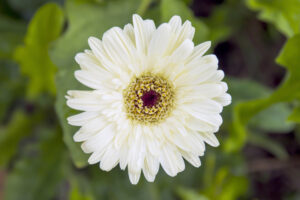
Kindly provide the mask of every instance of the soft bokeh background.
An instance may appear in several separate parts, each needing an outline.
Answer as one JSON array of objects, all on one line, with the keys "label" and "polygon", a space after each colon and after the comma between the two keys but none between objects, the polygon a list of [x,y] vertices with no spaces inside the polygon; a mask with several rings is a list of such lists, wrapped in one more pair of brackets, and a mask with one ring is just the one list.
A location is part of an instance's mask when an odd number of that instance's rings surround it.
[{"label": "soft bokeh background", "polygon": [[[0,195],[0,199],[11,200],[54,200],[143,199],[223,200],[248,199],[295,200],[300,199],[300,131],[299,127],[300,117],[300,0],[125,0],[0,0]],[[68,89],[77,89],[84,88],[73,78],[73,71],[79,67],[74,61],[74,55],[87,47],[87,38],[92,35],[101,38],[104,31],[113,26],[123,26],[130,22],[133,13],[138,13],[145,18],[153,18],[157,25],[168,20],[175,14],[191,21],[196,28],[195,43],[212,40],[213,46],[212,51],[219,57],[221,69],[225,71],[230,93],[233,99],[232,105],[224,109],[223,114],[224,122],[218,135],[221,145],[217,148],[207,147],[206,153],[202,160],[202,166],[198,169],[186,164],[186,170],[173,178],[166,175],[161,169],[154,183],[149,183],[142,177],[137,186],[130,185],[127,174],[117,167],[110,172],[102,172],[97,165],[87,166],[87,156],[82,153],[78,144],[73,142],[72,136],[77,129],[66,124],[66,118],[75,112],[66,107],[64,95]]]}]

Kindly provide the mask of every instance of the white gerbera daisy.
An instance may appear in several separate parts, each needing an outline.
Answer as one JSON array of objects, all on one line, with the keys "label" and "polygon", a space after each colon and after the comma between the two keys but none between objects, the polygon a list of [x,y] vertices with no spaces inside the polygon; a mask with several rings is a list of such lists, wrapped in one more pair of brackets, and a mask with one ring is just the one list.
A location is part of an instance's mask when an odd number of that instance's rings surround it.
[{"label": "white gerbera daisy", "polygon": [[142,170],[146,179],[153,182],[161,164],[167,175],[174,176],[185,169],[185,165],[183,158],[197,168],[201,165],[199,157],[203,155],[205,150],[204,142],[216,147],[220,144],[214,134],[222,123],[221,113],[223,106],[230,104],[232,98],[227,92],[227,84],[221,81],[224,76],[224,72],[218,69],[218,59],[214,54],[203,56],[210,46],[211,42],[205,42],[195,47],[192,41],[195,29],[188,20],[183,25],[180,16],[175,16],[167,23],[163,23],[157,28],[152,20],[143,20],[136,13],[133,17],[133,24],[128,24],[122,29],[114,27],[104,33],[102,40],[92,37],[88,39],[90,50],[77,54],[75,59],[82,69],[75,72],[75,77],[79,81],[93,90],[87,91],[68,90],[67,105],[72,108],[84,112],[68,118],[69,125],[82,126],[74,136],[75,142],[83,142],[81,147],[85,153],[92,153],[88,161],[91,165],[100,162],[100,168],[108,172],[118,164],[123,171],[128,166],[129,178],[132,184],[137,184]]}]

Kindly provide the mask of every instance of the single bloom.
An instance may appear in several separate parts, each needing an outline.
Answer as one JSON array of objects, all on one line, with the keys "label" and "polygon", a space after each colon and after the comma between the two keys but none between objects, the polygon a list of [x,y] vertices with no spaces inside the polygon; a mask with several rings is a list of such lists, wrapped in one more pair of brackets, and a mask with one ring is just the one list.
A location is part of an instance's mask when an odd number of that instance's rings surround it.
[{"label": "single bloom", "polygon": [[105,32],[101,40],[94,37],[89,37],[88,42],[91,49],[77,54],[75,58],[81,69],[75,72],[75,76],[78,81],[90,88],[90,91],[71,90],[67,92],[67,105],[72,108],[83,112],[68,118],[69,124],[81,127],[74,135],[75,142],[82,142],[81,148],[86,153],[91,154],[88,160],[89,164],[99,163],[102,170],[109,171],[119,164],[122,170],[128,168],[129,178],[132,184],[136,184],[139,180],[142,171],[148,181],[153,182],[161,164],[167,175],[174,176],[185,169],[184,159],[197,168],[201,165],[199,157],[205,153],[205,143],[217,147],[219,143],[214,134],[219,128],[222,123],[221,111],[223,107],[231,103],[231,96],[227,93],[227,84],[222,81],[224,74],[222,70],[218,70],[218,59],[214,54],[204,55],[212,43],[207,42],[194,46],[193,39],[195,29],[188,20],[182,24],[180,16],[173,16],[168,23],[164,23],[156,28],[153,20],[144,20],[136,13],[133,17],[133,24],[126,24],[124,28],[114,27]]}]

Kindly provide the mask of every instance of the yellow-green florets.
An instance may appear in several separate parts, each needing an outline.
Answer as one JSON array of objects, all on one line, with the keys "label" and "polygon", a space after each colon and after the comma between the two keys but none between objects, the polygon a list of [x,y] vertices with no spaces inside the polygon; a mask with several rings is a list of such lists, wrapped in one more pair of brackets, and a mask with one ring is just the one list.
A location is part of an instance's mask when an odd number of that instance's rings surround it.
[{"label": "yellow-green florets", "polygon": [[158,75],[154,75],[149,73],[138,77],[134,77],[126,89],[123,91],[124,103],[128,118],[134,121],[144,124],[152,124],[160,122],[164,120],[170,113],[174,105],[174,91],[172,85],[164,78]]}]

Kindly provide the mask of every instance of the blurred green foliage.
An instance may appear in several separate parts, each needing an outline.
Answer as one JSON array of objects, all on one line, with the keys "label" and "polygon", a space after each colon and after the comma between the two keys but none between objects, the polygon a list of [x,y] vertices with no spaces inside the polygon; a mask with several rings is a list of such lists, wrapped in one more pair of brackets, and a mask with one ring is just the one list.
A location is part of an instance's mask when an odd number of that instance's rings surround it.
[{"label": "blurred green foliage", "polygon": [[28,94],[29,98],[34,98],[41,93],[45,91],[55,95],[55,91],[54,78],[56,70],[55,66],[50,59],[48,52],[49,44],[53,41],[60,35],[62,28],[64,19],[62,10],[56,4],[50,3],[38,10],[28,26],[27,33],[24,40],[25,45],[16,48],[14,55],[14,59],[19,63],[21,70],[23,74],[29,77]]},{"label": "blurred green foliage", "polygon": [[297,0],[248,0],[247,2],[249,7],[252,9],[260,11],[259,16],[261,19],[266,21],[270,23],[274,23],[278,30],[289,37],[290,37],[300,32],[300,2]]},{"label": "blurred green foliage", "polygon": [[[152,199],[217,200],[248,199],[252,197],[247,164],[242,150],[247,143],[259,147],[281,160],[289,159],[289,154],[281,143],[270,138],[268,133],[285,134],[299,131],[297,127],[300,120],[300,33],[300,4],[298,0],[250,0],[246,1],[228,0],[216,6],[208,17],[195,17],[191,9],[189,0],[85,0],[33,0],[27,1],[9,0],[0,2],[0,63],[1,67],[0,82],[1,95],[0,100],[0,166],[6,174],[3,198],[7,200],[63,199],[78,200],[111,199]],[[224,122],[218,135],[222,147],[214,149],[207,147],[206,155],[202,159],[202,168],[196,169],[187,164],[186,170],[174,178],[168,177],[161,169],[154,183],[147,183],[143,177],[137,186],[131,186],[126,173],[117,168],[108,173],[102,171],[96,166],[87,166],[87,157],[80,148],[80,144],[74,142],[72,138],[77,129],[67,124],[66,118],[76,112],[65,106],[65,95],[67,90],[85,88],[74,79],[73,73],[78,67],[74,60],[74,56],[88,47],[87,40],[89,36],[101,37],[106,30],[113,26],[123,26],[131,21],[132,14],[137,12],[145,17],[154,19],[157,25],[168,20],[174,15],[179,15],[185,20],[190,20],[196,29],[195,44],[207,40],[212,40],[214,46],[234,35],[242,26],[243,20],[250,13],[249,9],[257,11],[258,18],[268,23],[286,36],[287,40],[275,62],[286,68],[286,75],[279,87],[274,90],[250,78],[229,77],[225,80],[228,84],[233,101],[231,105],[225,108],[223,114]]]}]

